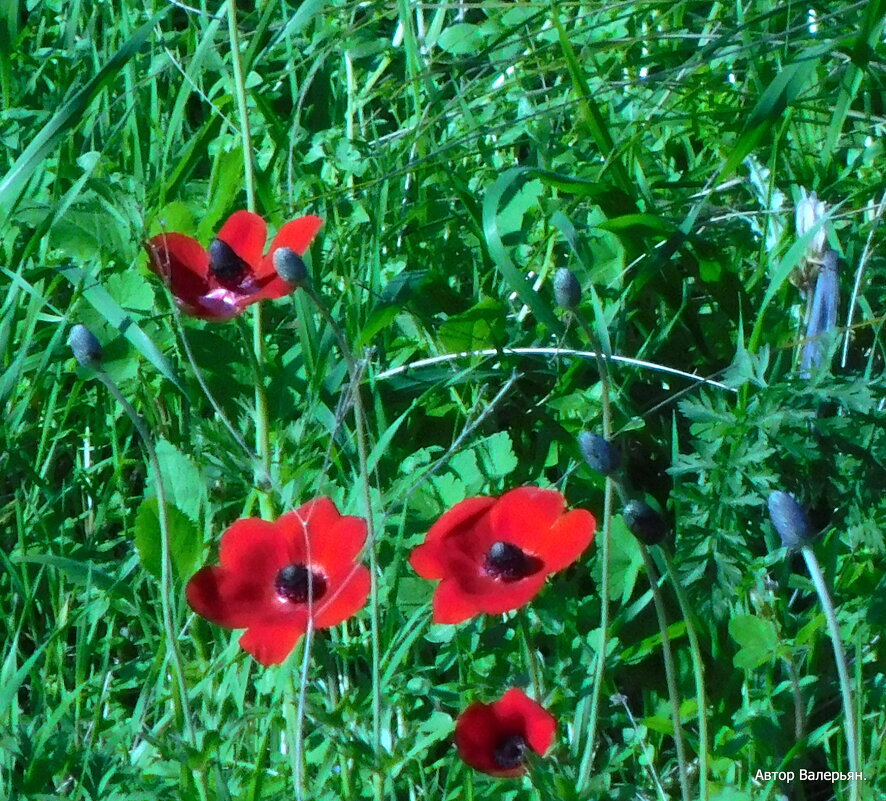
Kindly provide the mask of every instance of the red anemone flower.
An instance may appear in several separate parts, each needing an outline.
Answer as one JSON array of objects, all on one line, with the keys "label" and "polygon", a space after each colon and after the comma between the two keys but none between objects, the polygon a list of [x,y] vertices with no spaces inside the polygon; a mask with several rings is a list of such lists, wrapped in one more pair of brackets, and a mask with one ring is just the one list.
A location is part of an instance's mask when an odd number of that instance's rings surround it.
[{"label": "red anemone flower", "polygon": [[366,523],[361,517],[341,516],[331,499],[321,498],[310,502],[272,522],[254,518],[238,520],[221,536],[219,567],[204,567],[191,578],[186,589],[188,603],[199,615],[223,627],[247,629],[240,641],[241,646],[266,667],[284,661],[307,628],[310,615],[316,628],[326,628],[341,624],[364,606],[370,589],[370,574],[367,568],[355,561],[366,540]]},{"label": "red anemone flower", "polygon": [[445,513],[431,528],[424,542],[412,552],[410,563],[419,575],[430,580],[442,579],[433,599],[433,620],[439,623],[459,623],[479,613],[498,614],[519,608],[530,601],[541,589],[547,576],[571,565],[591,543],[595,530],[595,520],[589,512],[581,509],[565,512],[565,499],[558,491],[523,486],[497,498],[484,496],[464,500]]},{"label": "red anemone flower", "polygon": [[298,218],[285,224],[274,237],[269,251],[263,255],[267,234],[266,222],[258,215],[248,211],[238,211],[229,217],[207,251],[192,237],[178,233],[164,233],[153,237],[146,243],[150,268],[167,283],[183,313],[206,320],[221,321],[235,317],[251,304],[264,299],[275,299],[290,294],[294,288],[276,274],[273,255],[279,248],[288,248],[300,259],[323,223],[321,219],[311,215]]},{"label": "red anemone flower", "polygon": [[464,762],[479,771],[498,777],[516,777],[525,773],[527,752],[532,751],[542,757],[553,743],[557,722],[540,704],[529,698],[520,688],[512,688],[499,700],[490,704],[472,703],[456,721],[454,738],[459,755]]}]

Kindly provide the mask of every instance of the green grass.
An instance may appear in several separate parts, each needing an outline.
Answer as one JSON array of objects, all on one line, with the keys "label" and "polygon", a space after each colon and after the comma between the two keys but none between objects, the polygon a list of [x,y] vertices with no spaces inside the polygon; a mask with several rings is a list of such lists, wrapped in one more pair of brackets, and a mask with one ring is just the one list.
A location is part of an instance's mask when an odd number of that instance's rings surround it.
[{"label": "green grass", "polygon": [[[879,799],[886,790],[883,629],[886,618],[883,304],[883,2],[838,3],[817,9],[813,32],[807,4],[666,2],[291,3],[100,4],[7,2],[0,13],[0,606],[0,799],[150,799],[680,799],[680,777],[712,801]],[[238,636],[194,616],[184,599],[184,580],[201,564],[216,564],[220,534],[237,518],[284,512],[322,494],[374,523],[375,600],[347,624],[304,640],[284,666],[263,669],[237,646]],[[436,519],[459,500],[525,485],[553,486],[598,518],[598,540],[576,565],[557,575],[525,611],[447,626],[430,623],[431,588],[406,561]],[[306,212],[326,220],[307,260],[325,315],[304,290],[221,325],[183,318],[147,267],[142,242],[160,231],[182,231],[207,243],[230,213],[253,204],[273,229]],[[495,780],[466,768],[451,745],[454,721],[468,703],[535,686],[560,725],[555,747],[526,780]],[[844,256],[833,369],[804,382],[796,374],[806,301],[789,279],[806,251],[793,226],[801,186],[829,203],[828,242]],[[757,780],[757,771],[850,770],[840,680],[827,623],[803,557],[782,550],[765,510],[770,490],[795,493],[822,532],[813,546],[834,601],[848,664],[863,783]],[[666,545],[651,547],[675,679],[668,688],[661,628],[642,550],[626,529],[612,488],[582,461],[575,436],[603,429],[604,392],[629,491],[666,509],[675,528]],[[160,487],[135,426],[105,382],[74,362],[65,340],[72,323],[85,323],[104,344],[106,375],[142,418],[159,456]],[[585,292],[577,317],[555,307],[552,280],[558,267],[573,269]],[[158,489],[166,489],[172,572],[161,570]],[[609,616],[602,616],[603,527],[608,531]],[[707,386],[630,360],[718,380]],[[698,682],[706,686],[706,731],[699,729]],[[613,354],[601,383],[596,347]],[[684,757],[674,745],[674,718],[683,729]]]}]

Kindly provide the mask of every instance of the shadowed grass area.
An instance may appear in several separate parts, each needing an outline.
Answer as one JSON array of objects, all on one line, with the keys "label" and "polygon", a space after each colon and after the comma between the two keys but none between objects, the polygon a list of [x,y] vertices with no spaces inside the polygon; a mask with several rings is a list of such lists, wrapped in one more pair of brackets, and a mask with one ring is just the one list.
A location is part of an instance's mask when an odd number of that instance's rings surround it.
[{"label": "shadowed grass area", "polygon": [[[883,275],[883,3],[790,4],[522,2],[66,3],[47,0],[0,9],[0,396],[0,799],[366,799],[878,799],[884,792],[882,627],[884,603]],[[304,636],[284,665],[264,668],[238,646],[239,635],[195,616],[184,597],[187,580],[202,564],[217,564],[221,534],[238,518],[284,513],[322,495],[374,524],[363,562],[374,566],[373,602],[344,624]],[[442,514],[463,500],[528,485],[554,488],[597,518],[597,540],[575,564],[555,574],[527,608],[450,625],[431,622],[433,584],[418,577],[407,559]],[[273,231],[307,213],[325,221],[305,256],[312,284],[231,322],[188,319],[147,265],[144,241],[164,231],[193,236],[206,248],[227,218],[251,204]],[[559,720],[553,748],[523,779],[494,779],[467,768],[451,743],[456,718],[473,701],[493,702],[512,686],[522,687]],[[838,321],[820,370],[799,375],[815,231],[799,236],[794,217],[804,189],[828,204],[819,226],[840,256]],[[765,511],[770,491],[793,493],[818,533],[812,545],[833,600],[849,668],[841,677],[806,560],[783,549]],[[625,498],[649,502],[670,530],[664,545],[639,545],[620,512]],[[577,434],[607,431],[622,460],[609,480],[583,462]],[[103,374],[78,366],[65,343],[72,323],[85,323],[104,347]],[[553,275],[566,266],[583,288],[577,309],[557,307]],[[111,385],[134,407],[158,459],[152,470],[143,439]],[[800,770],[848,772],[857,763],[865,779],[799,778]],[[843,699],[851,698],[859,754],[850,756]]]}]

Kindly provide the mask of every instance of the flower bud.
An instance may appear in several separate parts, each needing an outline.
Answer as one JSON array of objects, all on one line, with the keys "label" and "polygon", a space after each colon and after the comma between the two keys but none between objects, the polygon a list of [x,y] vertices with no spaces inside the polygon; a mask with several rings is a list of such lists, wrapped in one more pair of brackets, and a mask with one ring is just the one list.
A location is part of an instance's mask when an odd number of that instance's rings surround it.
[{"label": "flower bud", "polygon": [[578,438],[580,449],[587,464],[595,471],[605,476],[610,476],[617,472],[621,464],[620,454],[613,444],[604,437],[596,433],[586,431],[581,433]]},{"label": "flower bud", "polygon": [[581,299],[581,287],[575,275],[568,268],[559,268],[556,272],[553,283],[555,299],[558,305],[565,309],[572,310],[578,307]]},{"label": "flower bud", "polygon": [[627,503],[622,511],[622,515],[628,528],[635,537],[646,545],[652,545],[657,544],[664,540],[667,534],[668,526],[663,516],[644,501],[633,500]]},{"label": "flower bud", "polygon": [[103,350],[98,340],[87,327],[81,324],[75,324],[71,329],[68,341],[77,362],[83,367],[94,369],[100,369],[103,357]]},{"label": "flower bud", "polygon": [[288,247],[280,247],[275,250],[273,256],[273,265],[278,275],[289,284],[297,287],[306,283],[309,277],[307,268],[301,256]]},{"label": "flower bud", "polygon": [[812,527],[804,510],[793,496],[783,491],[773,491],[768,497],[768,506],[770,518],[781,539],[783,546],[792,550],[797,550],[809,544],[813,535]]}]

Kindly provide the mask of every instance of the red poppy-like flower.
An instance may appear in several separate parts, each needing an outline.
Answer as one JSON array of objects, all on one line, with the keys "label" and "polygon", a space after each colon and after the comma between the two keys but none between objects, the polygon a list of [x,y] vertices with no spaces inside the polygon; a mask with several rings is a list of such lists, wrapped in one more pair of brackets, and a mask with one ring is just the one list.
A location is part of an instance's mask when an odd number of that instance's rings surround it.
[{"label": "red poppy-like flower", "polygon": [[557,723],[552,715],[538,703],[530,698],[519,688],[512,688],[499,700],[490,704],[472,703],[456,721],[454,738],[459,755],[464,762],[479,771],[498,777],[516,777],[524,773],[527,754],[530,749],[542,757],[553,743]]},{"label": "red poppy-like flower", "polygon": [[367,568],[355,561],[365,542],[367,528],[363,518],[341,515],[330,498],[319,498],[271,522],[255,518],[237,520],[221,537],[219,567],[204,567],[191,578],[186,589],[188,603],[199,615],[223,627],[247,629],[240,641],[241,646],[262,664],[268,666],[284,661],[307,628],[310,616],[315,628],[327,628],[340,624],[364,606],[370,589],[370,574]]},{"label": "red poppy-like flower", "polygon": [[268,252],[263,255],[267,234],[266,222],[258,215],[248,211],[238,211],[229,217],[207,251],[192,237],[178,233],[165,233],[152,237],[146,244],[151,270],[164,279],[183,312],[205,320],[222,321],[235,317],[251,304],[264,299],[275,299],[289,294],[295,289],[275,272],[274,255],[280,248],[287,248],[300,260],[323,223],[317,216],[308,215],[286,223],[275,236]]},{"label": "red poppy-like flower", "polygon": [[439,623],[459,623],[479,613],[498,614],[518,608],[529,602],[540,590],[549,574],[563,569],[575,561],[591,542],[595,531],[595,519],[584,509],[565,512],[565,499],[558,491],[523,486],[497,498],[484,496],[467,499],[457,504],[440,518],[429,531],[424,542],[412,552],[410,563],[419,575],[430,580],[442,579],[433,599],[433,620]]}]

